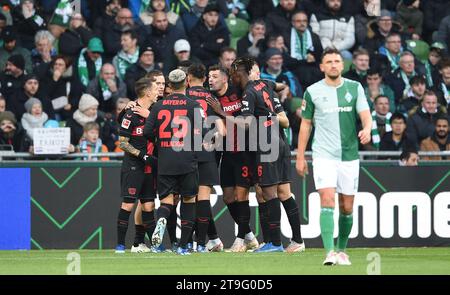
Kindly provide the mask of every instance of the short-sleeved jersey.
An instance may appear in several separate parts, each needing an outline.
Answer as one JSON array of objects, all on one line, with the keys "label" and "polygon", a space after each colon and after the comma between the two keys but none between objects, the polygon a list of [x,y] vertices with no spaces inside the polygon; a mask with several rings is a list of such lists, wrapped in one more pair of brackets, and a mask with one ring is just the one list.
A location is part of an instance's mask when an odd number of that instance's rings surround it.
[{"label": "short-sleeved jersey", "polygon": [[[126,110],[121,119],[120,122],[119,136],[121,136],[129,138],[129,143],[135,148],[148,154],[153,154],[154,145],[143,136],[144,127],[146,119],[137,114],[133,113],[131,109]],[[129,162],[134,165],[140,165],[144,166],[144,162],[140,159],[128,153],[125,153],[124,162],[124,166]]]},{"label": "short-sleeved jersey", "polygon": [[[273,116],[283,111],[283,107],[274,92],[274,86],[270,87],[267,81],[258,80],[256,81],[250,81],[246,86],[242,98],[243,107],[241,109],[241,115],[246,116],[254,116],[258,122],[256,122],[259,129],[264,127],[267,131],[267,137],[268,143],[272,142],[271,133],[271,127],[273,124]],[[258,130],[258,139],[257,137],[258,147],[260,146],[261,140],[259,137],[260,131]]]},{"label": "short-sleeved jersey", "polygon": [[[241,114],[242,102],[241,94],[239,92],[235,87],[229,85],[224,95],[217,97],[221,105],[224,112],[229,116],[237,117]],[[229,152],[238,152],[238,146],[242,145],[238,142],[238,138],[237,134],[238,132],[236,124],[233,128],[233,140],[234,145],[233,150]],[[228,130],[229,126],[225,126],[227,127],[227,133],[229,134],[231,130]],[[227,141],[230,141],[232,139],[226,138]],[[245,144],[247,143],[242,143]]]},{"label": "short-sleeved jersey", "polygon": [[356,127],[357,117],[359,113],[369,108],[363,88],[360,83],[349,79],[342,78],[342,83],[337,87],[330,86],[326,84],[324,79],[308,87],[305,92],[301,107],[302,111],[302,117],[313,121],[315,128],[312,146],[313,154],[313,158],[320,158],[333,159],[345,161],[350,161],[358,159],[358,140]]},{"label": "short-sleeved jersey", "polygon": [[[195,101],[200,105],[204,113],[206,119],[211,116],[215,116],[216,115],[214,111],[211,106],[207,103],[206,98],[214,96],[209,91],[203,87],[197,86],[186,89],[186,96]],[[198,162],[216,162],[215,155],[215,151],[206,151],[203,146],[202,151],[198,151],[197,154]],[[209,132],[215,128],[215,124],[212,124],[210,128],[206,128],[206,124],[203,124],[203,132]]]},{"label": "short-sleeved jersey", "polygon": [[[158,174],[163,175],[178,175],[187,174],[197,169],[197,159],[193,144],[200,140],[200,146],[202,142],[202,124],[203,112],[199,104],[186,96],[181,94],[172,94],[154,104],[150,115],[145,124],[144,135],[154,143],[157,149],[158,157]],[[194,136],[198,136],[195,140]]]}]

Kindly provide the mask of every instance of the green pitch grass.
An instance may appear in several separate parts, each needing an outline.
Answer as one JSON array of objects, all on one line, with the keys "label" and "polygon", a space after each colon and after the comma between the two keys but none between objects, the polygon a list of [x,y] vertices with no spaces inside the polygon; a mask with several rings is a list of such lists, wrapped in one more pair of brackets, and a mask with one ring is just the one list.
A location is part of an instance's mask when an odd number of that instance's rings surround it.
[{"label": "green pitch grass", "polygon": [[292,254],[284,253],[269,253],[265,254],[247,253],[215,253],[193,254],[189,256],[179,256],[171,253],[155,254],[133,254],[128,252],[122,255],[114,254],[112,250],[64,250],[0,251],[0,274],[65,274],[70,262],[66,259],[69,252],[78,252],[81,258],[81,274],[224,274],[362,274],[366,274],[371,262],[367,260],[368,254],[374,251],[380,255],[381,274],[450,274],[450,248],[408,248],[380,249],[376,248],[366,249],[359,248],[348,250],[353,266],[340,266],[326,267],[321,265],[325,255],[322,249],[309,249],[305,252]]}]

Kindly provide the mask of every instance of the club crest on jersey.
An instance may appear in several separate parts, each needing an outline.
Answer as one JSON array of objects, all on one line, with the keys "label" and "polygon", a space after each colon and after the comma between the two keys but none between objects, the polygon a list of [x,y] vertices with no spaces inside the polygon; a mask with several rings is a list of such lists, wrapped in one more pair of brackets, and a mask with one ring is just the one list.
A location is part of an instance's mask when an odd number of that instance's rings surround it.
[{"label": "club crest on jersey", "polygon": [[345,98],[347,102],[351,102],[351,101],[353,98],[353,96],[348,92],[346,92],[345,97]]},{"label": "club crest on jersey", "polygon": [[122,127],[126,129],[128,129],[131,123],[131,121],[127,119],[123,119],[121,126]]}]

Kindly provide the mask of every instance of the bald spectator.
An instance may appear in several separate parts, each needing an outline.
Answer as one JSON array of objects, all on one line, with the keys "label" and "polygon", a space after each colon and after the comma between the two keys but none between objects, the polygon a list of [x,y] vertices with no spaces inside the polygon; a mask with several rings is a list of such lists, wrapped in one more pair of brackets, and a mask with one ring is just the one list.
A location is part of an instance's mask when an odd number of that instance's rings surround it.
[{"label": "bald spectator", "polygon": [[325,0],[326,8],[316,14],[312,14],[310,23],[312,30],[321,38],[322,48],[333,47],[340,51],[344,59],[351,59],[352,57],[350,50],[355,44],[355,24],[353,16],[345,14],[342,10],[342,0]]},{"label": "bald spectator", "polygon": [[89,84],[87,88],[87,93],[91,95],[96,98],[99,103],[99,110],[105,113],[112,113],[114,109],[116,101],[120,97],[126,97],[126,86],[124,82],[117,78],[116,74],[116,70],[112,64],[107,63],[102,66],[101,71],[98,77],[94,78]]},{"label": "bald spectator", "polygon": [[229,46],[230,40],[229,32],[226,26],[222,25],[219,21],[219,8],[215,5],[208,5],[204,10],[202,17],[197,23],[195,27],[192,30],[190,34],[191,47],[192,47],[194,56],[201,60],[206,67],[217,63],[222,48]]},{"label": "bald spectator", "polygon": [[171,57],[170,53],[172,52],[175,42],[180,39],[187,39],[187,38],[183,31],[179,31],[175,26],[169,23],[168,18],[166,12],[162,11],[158,11],[153,14],[153,21],[151,25],[151,34],[147,38],[146,44],[152,47],[156,55],[157,61],[161,61],[163,65],[169,63]]},{"label": "bald spectator", "polygon": [[122,48],[121,44],[122,32],[127,31],[136,31],[136,36],[139,42],[142,42],[145,34],[144,29],[140,26],[135,23],[132,15],[130,10],[126,8],[121,8],[118,12],[113,25],[105,28],[102,32],[101,38],[105,49],[105,56],[107,60],[111,60]]},{"label": "bald spectator", "polygon": [[169,10],[165,0],[151,0],[148,7],[139,14],[141,20],[144,25],[149,25],[153,24],[153,20],[155,12],[165,12],[169,23],[175,27],[178,32],[185,34],[184,26],[182,20],[180,16],[174,12]]}]

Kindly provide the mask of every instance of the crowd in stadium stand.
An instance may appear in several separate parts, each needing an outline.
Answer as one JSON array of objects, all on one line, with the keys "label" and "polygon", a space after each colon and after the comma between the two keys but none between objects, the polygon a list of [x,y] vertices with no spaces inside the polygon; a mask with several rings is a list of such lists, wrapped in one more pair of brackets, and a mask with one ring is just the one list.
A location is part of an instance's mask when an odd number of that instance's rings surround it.
[{"label": "crowd in stadium stand", "polygon": [[[291,142],[291,148],[295,151],[301,118],[301,98],[306,87],[324,78],[319,69],[321,53],[327,47],[334,47],[342,53],[345,65],[344,77],[359,81],[364,87],[373,116],[372,142],[360,150],[420,150],[435,151],[450,150],[449,124],[450,100],[450,60],[448,56],[450,41],[450,6],[448,0],[381,0],[380,16],[371,16],[368,7],[370,0],[145,0],[78,0],[82,7],[78,12],[72,8],[69,0],[0,0],[0,145],[12,145],[15,152],[29,152],[33,139],[33,128],[64,126],[70,127],[73,151],[119,151],[117,144],[118,134],[116,116],[130,100],[137,99],[133,83],[150,71],[160,69],[165,74],[178,67],[185,67],[194,62],[201,62],[207,67],[218,63],[228,69],[236,57],[248,55],[256,58],[261,67],[261,78],[284,83],[290,88],[279,95],[292,126],[286,132]],[[90,140],[87,133],[97,133]]]}]

